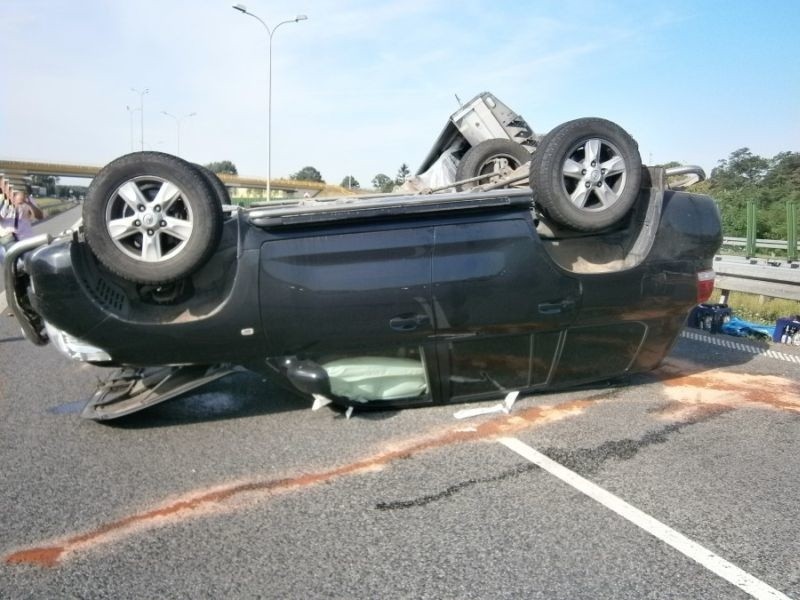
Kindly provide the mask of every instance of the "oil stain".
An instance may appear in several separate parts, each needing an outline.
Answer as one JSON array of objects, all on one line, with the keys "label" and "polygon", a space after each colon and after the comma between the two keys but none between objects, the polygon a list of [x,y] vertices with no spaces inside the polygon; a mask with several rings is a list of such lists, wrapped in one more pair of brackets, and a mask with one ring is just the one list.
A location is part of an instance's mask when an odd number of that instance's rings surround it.
[{"label": "oil stain", "polygon": [[58,541],[22,550],[6,556],[6,564],[29,564],[47,567],[56,566],[72,553],[82,551],[126,537],[140,531],[210,514],[219,514],[275,495],[329,482],[345,476],[378,470],[395,461],[439,448],[461,443],[491,439],[495,437],[511,435],[534,426],[578,416],[597,401],[607,398],[609,394],[598,394],[585,399],[572,401],[557,405],[532,407],[511,415],[487,420],[467,429],[450,426],[424,437],[403,441],[364,459],[331,469],[282,479],[246,481],[188,494],[161,506],[108,523],[93,530]]},{"label": "oil stain", "polygon": [[[649,446],[669,442],[669,436],[693,425],[712,419],[735,409],[729,406],[717,405],[702,411],[695,412],[693,416],[683,421],[667,425],[656,431],[649,432],[638,439],[627,439],[608,441],[594,448],[569,449],[552,447],[541,450],[544,455],[585,477],[591,476],[599,471],[603,464],[610,460],[631,460],[643,449]],[[393,510],[420,507],[448,498],[468,488],[481,484],[496,483],[540,468],[534,464],[526,463],[491,477],[467,480],[450,486],[441,492],[420,497],[416,499],[376,503],[377,510]]]},{"label": "oil stain", "polygon": [[669,441],[669,436],[679,432],[688,427],[705,422],[734,410],[734,408],[726,405],[717,405],[700,411],[696,411],[684,420],[666,425],[658,430],[648,432],[638,439],[611,440],[593,448],[580,448],[575,450],[551,447],[541,451],[544,455],[583,476],[589,476],[597,473],[608,460],[629,460],[636,456],[642,449],[658,444],[663,444]]},{"label": "oil stain", "polygon": [[410,500],[387,502],[381,502],[376,504],[377,510],[393,510],[420,507],[448,498],[468,488],[481,484],[495,483],[501,481],[538,469],[537,465],[528,463],[522,464],[491,477],[476,479],[470,479],[453,485],[438,493]]}]

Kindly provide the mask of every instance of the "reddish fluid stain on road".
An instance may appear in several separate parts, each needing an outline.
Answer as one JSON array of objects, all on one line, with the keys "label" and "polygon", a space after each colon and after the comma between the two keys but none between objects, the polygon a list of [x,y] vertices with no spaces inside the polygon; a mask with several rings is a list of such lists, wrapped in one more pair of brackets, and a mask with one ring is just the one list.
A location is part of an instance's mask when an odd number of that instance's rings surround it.
[{"label": "reddish fluid stain on road", "polygon": [[672,360],[668,360],[658,371],[662,378],[666,393],[673,401],[687,405],[696,404],[723,404],[738,407],[746,405],[765,407],[792,412],[800,412],[800,395],[795,382],[781,377],[732,372],[719,369],[700,371],[695,364]]},{"label": "reddish fluid stain on road", "polygon": [[345,476],[372,471],[383,467],[396,460],[450,445],[491,439],[498,436],[510,435],[534,426],[579,415],[596,401],[607,396],[600,395],[553,406],[532,407],[511,415],[487,420],[468,428],[461,424],[449,427],[421,438],[405,440],[364,459],[328,470],[281,479],[240,482],[192,493],[153,509],[132,515],[106,524],[93,530],[58,541],[22,550],[9,555],[5,559],[6,564],[30,564],[45,567],[55,567],[71,553],[92,548],[146,529],[165,525],[194,517],[236,509],[237,501],[250,502],[279,493],[309,487]]},{"label": "reddish fluid stain on road", "polygon": [[[462,424],[451,426],[422,437],[398,442],[366,458],[327,470],[274,480],[256,480],[233,483],[191,493],[158,507],[111,522],[85,533],[16,552],[5,557],[6,564],[29,564],[47,567],[56,566],[72,553],[96,547],[150,528],[157,527],[200,516],[234,510],[239,506],[277,494],[305,488],[347,476],[379,469],[397,460],[450,445],[491,439],[514,434],[531,427],[579,415],[599,400],[608,399],[607,393],[553,406],[532,407],[508,416],[493,418],[467,428]],[[696,364],[669,360],[657,372],[671,401],[659,411],[662,416],[675,420],[725,412],[746,405],[800,412],[800,397],[793,382],[779,377],[733,373],[717,369],[703,371]]]}]

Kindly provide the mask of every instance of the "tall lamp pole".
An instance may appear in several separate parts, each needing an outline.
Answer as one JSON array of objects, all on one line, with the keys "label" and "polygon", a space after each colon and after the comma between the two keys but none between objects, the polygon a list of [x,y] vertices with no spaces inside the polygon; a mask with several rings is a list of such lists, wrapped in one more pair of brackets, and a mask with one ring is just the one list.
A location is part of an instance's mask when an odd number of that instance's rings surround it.
[{"label": "tall lamp pole", "polygon": [[196,112],[189,113],[181,117],[178,117],[166,111],[161,111],[163,114],[172,118],[175,120],[177,128],[177,156],[180,156],[180,141],[181,121],[192,116],[196,116]]},{"label": "tall lamp pole", "polygon": [[140,95],[140,113],[141,119],[140,123],[141,133],[140,141],[141,145],[141,151],[144,151],[144,122],[143,99],[144,95],[149,94],[149,90],[150,89],[146,88],[142,91],[140,91],[135,88],[131,88],[131,92],[132,91]]},{"label": "tall lamp pole", "polygon": [[132,108],[128,105],[126,105],[126,109],[129,114],[130,136],[130,149],[132,153],[134,150],[134,132],[133,113],[141,109],[136,108]]},{"label": "tall lamp pole", "polygon": [[232,8],[254,18],[259,21],[266,30],[269,36],[268,51],[268,170],[266,187],[267,201],[271,196],[271,108],[272,86],[272,41],[274,33],[282,24],[293,23],[308,19],[306,15],[301,14],[290,20],[280,22],[271,29],[260,17],[248,11],[245,5],[241,4],[235,4]]}]

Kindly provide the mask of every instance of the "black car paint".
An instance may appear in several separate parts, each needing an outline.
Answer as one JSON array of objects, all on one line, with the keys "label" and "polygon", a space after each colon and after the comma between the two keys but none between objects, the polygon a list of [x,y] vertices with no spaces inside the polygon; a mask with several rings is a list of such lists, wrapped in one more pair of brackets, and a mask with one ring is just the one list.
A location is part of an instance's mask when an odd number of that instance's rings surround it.
[{"label": "black car paint", "polygon": [[272,374],[289,357],[314,363],[329,357],[378,354],[390,349],[417,354],[425,361],[431,391],[427,395],[386,404],[419,404],[491,397],[511,389],[539,389],[572,385],[655,368],[672,346],[696,298],[696,272],[709,268],[721,240],[720,220],[714,202],[705,196],[665,191],[656,235],[646,257],[635,267],[614,273],[576,274],[559,267],[548,254],[536,228],[529,201],[497,203],[471,210],[410,212],[384,218],[376,214],[327,222],[298,220],[260,225],[240,211],[227,221],[220,251],[195,277],[195,293],[185,302],[157,305],[142,300],[142,287],[124,282],[99,266],[84,243],[73,241],[45,246],[27,256],[26,269],[33,283],[32,305],[51,324],[110,353],[115,364],[140,366],[229,363]]}]

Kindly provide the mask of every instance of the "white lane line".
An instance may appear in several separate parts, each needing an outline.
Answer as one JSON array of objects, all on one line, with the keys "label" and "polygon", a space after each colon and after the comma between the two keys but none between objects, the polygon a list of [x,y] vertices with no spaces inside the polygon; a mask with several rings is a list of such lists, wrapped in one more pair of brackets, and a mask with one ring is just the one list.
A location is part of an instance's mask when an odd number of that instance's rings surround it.
[{"label": "white lane line", "polygon": [[775,359],[793,363],[800,364],[800,358],[796,355],[786,353],[764,348],[750,344],[745,344],[724,339],[724,335],[720,334],[721,337],[715,337],[711,335],[696,333],[689,331],[683,331],[679,336],[683,338],[752,354],[756,355],[760,355]]},{"label": "white lane line", "polygon": [[5,313],[6,310],[8,306],[7,303],[6,296],[4,291],[0,291],[0,316]]},{"label": "white lane line", "polygon": [[499,438],[498,442],[601,504],[677,550],[739,588],[751,596],[760,600],[792,599],[673,529],[629,504],[623,500],[549,458],[516,438]]}]

